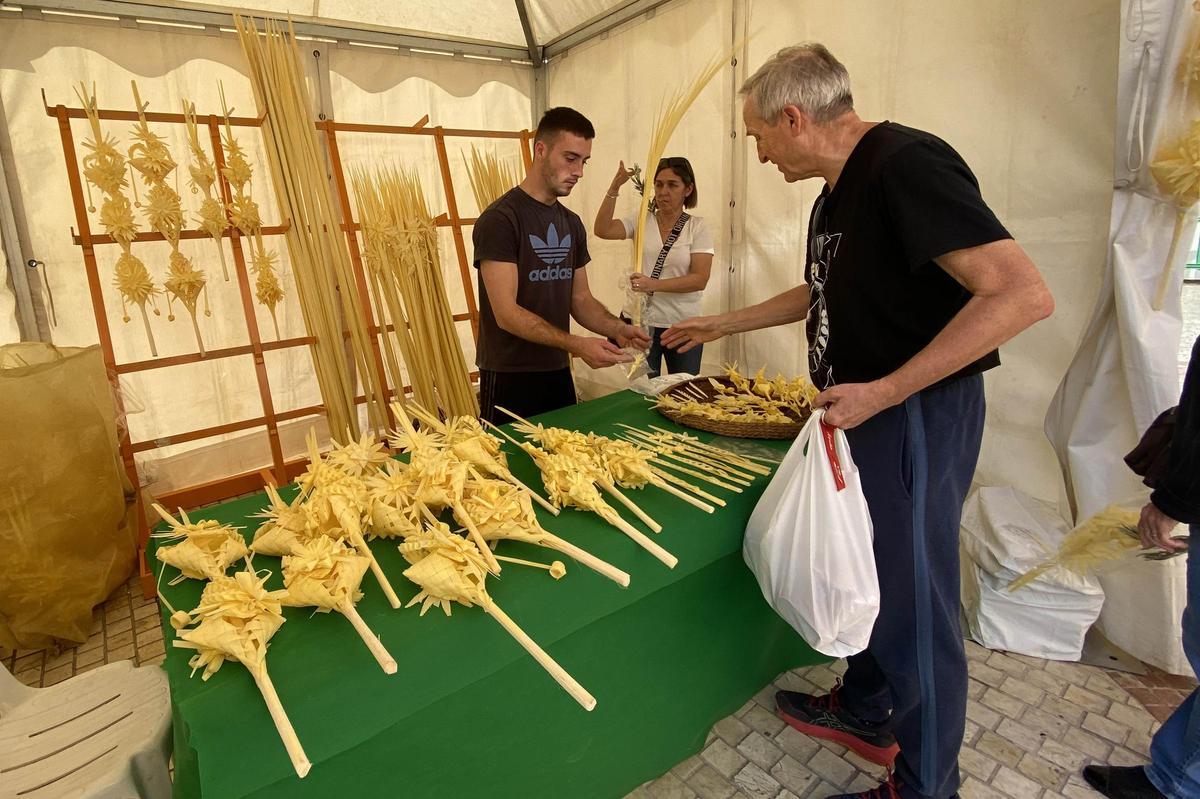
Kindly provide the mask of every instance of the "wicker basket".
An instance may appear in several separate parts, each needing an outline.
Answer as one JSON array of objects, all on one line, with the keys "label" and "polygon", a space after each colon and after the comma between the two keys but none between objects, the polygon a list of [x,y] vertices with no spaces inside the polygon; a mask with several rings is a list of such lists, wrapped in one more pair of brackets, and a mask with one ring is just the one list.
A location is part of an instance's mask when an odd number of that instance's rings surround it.
[{"label": "wicker basket", "polygon": [[[672,409],[656,407],[663,416],[680,425],[732,437],[766,439],[793,439],[798,435],[811,414],[810,410],[796,412],[788,409],[783,412],[794,418],[794,422],[730,421],[715,420],[700,416],[680,413]],[[666,396],[673,396],[679,399],[686,399],[697,390],[710,399],[718,393],[709,380],[729,386],[734,385],[728,377],[712,377],[702,376],[673,386],[660,393]],[[692,387],[685,395],[684,388]]]}]

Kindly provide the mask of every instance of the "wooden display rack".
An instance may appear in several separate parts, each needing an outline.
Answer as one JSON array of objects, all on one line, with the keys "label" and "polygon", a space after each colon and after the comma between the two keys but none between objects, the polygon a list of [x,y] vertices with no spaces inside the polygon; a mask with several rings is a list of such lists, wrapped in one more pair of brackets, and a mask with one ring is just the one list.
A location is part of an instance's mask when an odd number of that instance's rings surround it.
[{"label": "wooden display rack", "polygon": [[[263,413],[254,418],[188,431],[161,434],[138,442],[131,441],[127,425],[119,425],[121,459],[132,484],[136,487],[140,578],[146,597],[155,595],[155,583],[145,561],[145,547],[149,534],[135,455],[140,452],[244,430],[266,428],[272,457],[272,470],[251,471],[165,493],[157,501],[169,508],[192,508],[258,490],[270,476],[278,486],[288,483],[304,470],[307,458],[285,461],[278,431],[279,422],[323,414],[324,404],[276,412],[264,358],[264,352],[310,345],[315,340],[308,336],[264,342],[260,335],[242,235],[231,223],[222,236],[230,241],[249,343],[242,345],[181,355],[121,363],[116,360],[104,300],[103,285],[95,255],[95,246],[115,243],[110,236],[91,233],[79,162],[70,119],[87,119],[84,109],[48,104],[43,90],[43,104],[48,117],[57,118],[78,231],[72,231],[74,243],[81,247],[102,354],[112,386],[116,413],[125,416],[120,384],[120,375],[252,354]],[[476,221],[459,215],[446,146],[446,138],[519,139],[526,169],[530,166],[532,132],[428,127],[428,114],[412,126],[342,123],[327,119],[313,123],[323,132],[362,308],[370,332],[377,378],[390,398],[398,391],[411,392],[411,386],[389,386],[380,348],[381,329],[374,318],[351,203],[337,140],[337,132],[433,136],[448,210],[434,221],[440,227],[451,227],[468,311],[452,316],[455,321],[470,321],[473,337],[478,340],[478,314],[462,230]],[[222,171],[225,165],[219,134],[226,117],[219,114],[196,115],[197,124],[208,128],[223,203],[227,205],[233,195]],[[186,124],[183,113],[145,112],[148,122]],[[135,111],[99,110],[99,119],[135,122],[139,117]],[[227,122],[236,127],[260,128],[264,118],[230,117]],[[288,223],[262,227],[262,235],[279,235],[288,229]],[[165,240],[160,233],[142,232],[135,237],[137,242]],[[185,229],[180,239],[208,238],[208,234],[198,229]],[[355,401],[362,404],[367,399],[360,395]]]}]

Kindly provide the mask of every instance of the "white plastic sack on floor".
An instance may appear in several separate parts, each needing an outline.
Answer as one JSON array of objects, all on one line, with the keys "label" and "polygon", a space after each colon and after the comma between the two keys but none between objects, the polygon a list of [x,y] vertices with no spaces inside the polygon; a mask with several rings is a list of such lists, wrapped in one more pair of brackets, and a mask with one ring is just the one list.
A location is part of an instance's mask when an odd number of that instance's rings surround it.
[{"label": "white plastic sack on floor", "polygon": [[867,646],[879,608],[879,588],[873,552],[873,528],[857,471],[844,432],[823,424],[823,410],[813,414],[783,460],[748,522],[744,544],[744,556],[768,602],[817,651],[837,658],[860,652]]},{"label": "white plastic sack on floor", "polygon": [[981,487],[969,497],[962,512],[961,541],[963,555],[963,605],[970,636],[985,647],[1056,660],[1078,661],[1087,631],[1098,617],[1105,597],[1095,576],[1081,576],[1057,567],[1051,569],[1013,593],[1008,590],[1010,582],[1056,553],[1070,526],[1051,507],[1011,487]]}]

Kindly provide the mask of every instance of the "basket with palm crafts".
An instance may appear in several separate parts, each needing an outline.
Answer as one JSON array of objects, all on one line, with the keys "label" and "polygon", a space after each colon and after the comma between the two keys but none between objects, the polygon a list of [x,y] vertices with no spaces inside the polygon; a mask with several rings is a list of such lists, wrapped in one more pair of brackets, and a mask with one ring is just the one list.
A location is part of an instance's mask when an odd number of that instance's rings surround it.
[{"label": "basket with palm crafts", "polygon": [[732,437],[768,439],[791,439],[797,436],[812,413],[812,402],[818,391],[805,377],[767,379],[762,368],[752,377],[744,377],[731,365],[725,369],[725,375],[698,377],[668,388],[658,395],[656,409],[664,416],[677,424]]}]

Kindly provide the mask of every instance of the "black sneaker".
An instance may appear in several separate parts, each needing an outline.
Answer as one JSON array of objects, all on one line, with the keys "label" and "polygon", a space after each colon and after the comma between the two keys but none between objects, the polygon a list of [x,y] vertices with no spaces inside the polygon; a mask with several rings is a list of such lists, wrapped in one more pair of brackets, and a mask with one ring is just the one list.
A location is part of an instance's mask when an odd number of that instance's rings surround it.
[{"label": "black sneaker", "polygon": [[1165,799],[1164,795],[1154,785],[1146,775],[1143,766],[1123,767],[1090,765],[1083,768],[1083,777],[1088,784],[1109,799]]},{"label": "black sneaker", "polygon": [[778,716],[794,728],[809,736],[830,740],[845,746],[871,762],[891,768],[900,749],[894,736],[882,725],[869,724],[860,720],[840,705],[838,696],[839,684],[829,694],[818,696],[789,691],[778,691],[775,696]]}]

